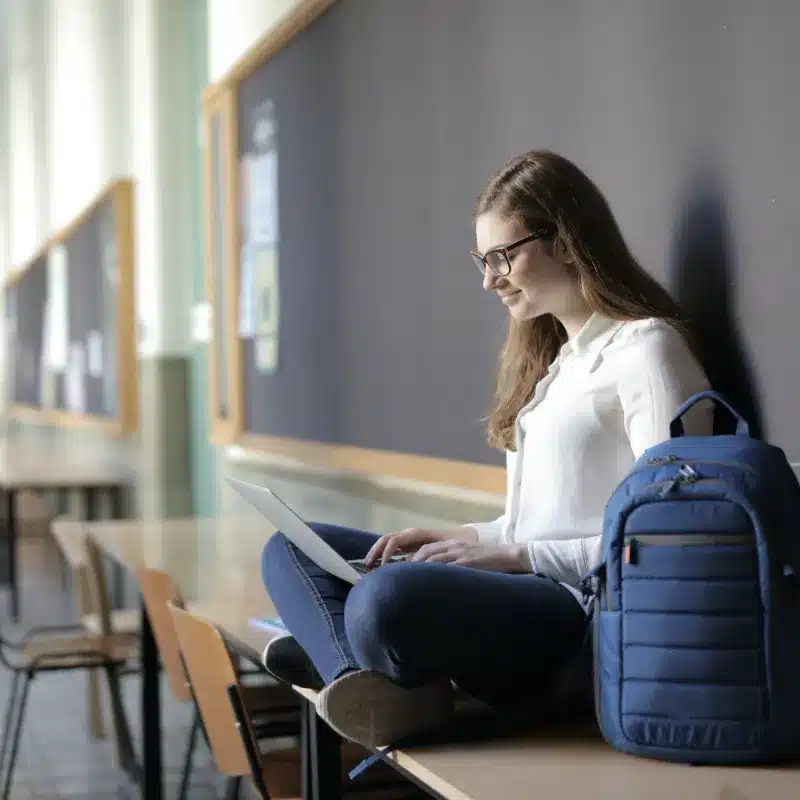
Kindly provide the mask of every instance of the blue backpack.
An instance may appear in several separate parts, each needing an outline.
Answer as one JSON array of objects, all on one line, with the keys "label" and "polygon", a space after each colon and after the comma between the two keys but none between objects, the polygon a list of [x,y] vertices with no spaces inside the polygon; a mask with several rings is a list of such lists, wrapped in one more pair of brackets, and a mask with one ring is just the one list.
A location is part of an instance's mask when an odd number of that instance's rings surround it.
[{"label": "blue backpack", "polygon": [[[671,426],[671,439],[646,451],[610,499],[605,515],[601,565],[592,573],[595,704],[600,728],[609,745],[628,753],[690,763],[737,764],[773,761],[800,756],[800,484],[781,449],[750,437],[747,423],[714,391],[691,397],[679,410]],[[735,435],[684,437],[682,417],[695,403],[707,398],[727,407],[739,422]]]}]

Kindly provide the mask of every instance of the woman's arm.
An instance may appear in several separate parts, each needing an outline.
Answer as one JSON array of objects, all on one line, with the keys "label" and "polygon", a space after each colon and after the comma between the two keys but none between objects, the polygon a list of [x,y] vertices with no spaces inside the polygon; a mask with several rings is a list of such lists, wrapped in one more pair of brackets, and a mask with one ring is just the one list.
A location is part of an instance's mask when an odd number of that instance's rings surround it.
[{"label": "woman's arm", "polygon": [[[631,345],[628,361],[630,369],[621,377],[618,388],[624,430],[630,443],[633,459],[637,458],[648,448],[670,438],[669,425],[676,411],[685,400],[708,387],[707,378],[680,333],[664,323],[636,332],[637,341]],[[528,545],[533,571],[574,585],[600,562],[602,536],[597,535],[583,538],[531,541]],[[685,418],[685,429],[688,435],[711,435],[713,428],[713,407],[703,402],[692,409]]]},{"label": "woman's arm", "polygon": [[[623,415],[623,424],[635,459],[647,449],[670,438],[670,423],[679,406],[692,396],[709,388],[708,380],[680,333],[665,325],[637,332],[639,340],[630,360],[631,368],[619,382],[619,397]],[[691,409],[684,418],[684,428],[687,435],[711,435],[713,431],[713,406],[705,400]]]},{"label": "woman's arm", "polygon": [[576,586],[584,576],[600,562],[601,555],[602,535],[589,537],[557,540],[536,540],[528,542],[528,550],[532,571],[537,574],[546,576]]},{"label": "woman's arm", "polygon": [[480,523],[478,522],[465,525],[461,528],[461,535],[457,537],[471,543],[490,544],[494,544],[500,542],[506,518],[504,513],[494,521]]}]

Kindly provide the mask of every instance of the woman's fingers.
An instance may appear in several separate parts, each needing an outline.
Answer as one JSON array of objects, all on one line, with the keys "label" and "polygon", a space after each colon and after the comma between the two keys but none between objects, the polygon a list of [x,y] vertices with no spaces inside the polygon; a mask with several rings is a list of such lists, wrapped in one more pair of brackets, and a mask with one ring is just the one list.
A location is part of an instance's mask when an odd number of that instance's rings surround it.
[{"label": "woman's fingers", "polygon": [[464,543],[454,540],[446,540],[444,541],[434,542],[426,544],[419,548],[410,560],[413,562],[418,562],[430,560],[432,556],[450,551],[460,551]]},{"label": "woman's fingers", "polygon": [[418,551],[422,547],[426,547],[433,543],[440,545],[444,543],[447,533],[417,528],[410,528],[391,534],[382,537],[372,546],[365,559],[368,566],[373,566],[379,559],[384,563],[388,563],[396,554]]},{"label": "woman's fingers", "polygon": [[461,557],[461,552],[455,549],[451,549],[441,553],[437,553],[425,559],[425,563],[457,563]]},{"label": "woman's fingers", "polygon": [[419,531],[416,529],[409,529],[393,534],[388,537],[388,541],[382,553],[382,559],[383,563],[389,562],[393,556],[414,546],[415,538],[419,538]]},{"label": "woman's fingers", "polygon": [[368,552],[365,558],[366,565],[371,567],[381,556],[384,552],[393,535],[383,535],[373,545]]}]

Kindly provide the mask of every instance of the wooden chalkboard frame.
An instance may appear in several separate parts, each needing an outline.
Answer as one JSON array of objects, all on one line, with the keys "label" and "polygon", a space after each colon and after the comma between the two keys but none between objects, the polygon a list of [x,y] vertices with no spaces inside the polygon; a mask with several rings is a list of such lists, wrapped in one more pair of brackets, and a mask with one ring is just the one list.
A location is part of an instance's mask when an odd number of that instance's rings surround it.
[{"label": "wooden chalkboard frame", "polygon": [[[242,343],[238,335],[240,252],[240,225],[238,211],[238,94],[239,84],[283,48],[298,34],[331,7],[336,0],[301,0],[276,28],[253,47],[221,80],[207,88],[204,94],[207,256],[207,287],[214,320],[219,311],[216,305],[220,287],[216,284],[214,256],[214,222],[227,225],[228,234],[225,252],[229,267],[223,272],[226,321],[223,342],[216,341],[216,326],[212,323],[211,360],[209,391],[211,414],[210,429],[212,442],[219,445],[239,445],[245,448],[328,469],[386,476],[501,495],[506,489],[506,472],[503,467],[339,444],[333,444],[252,433],[244,430],[243,364]],[[213,118],[220,118],[228,151],[223,158],[226,169],[224,186],[220,187],[225,199],[224,219],[218,221],[213,217],[211,127]],[[219,394],[217,388],[220,347],[227,364],[227,416],[219,416]]]},{"label": "wooden chalkboard frame", "polygon": [[[205,177],[206,283],[211,312],[211,338],[209,344],[209,377],[211,441],[216,444],[227,444],[235,440],[242,426],[241,367],[236,327],[238,283],[237,252],[238,247],[235,179],[236,165],[236,128],[235,93],[229,84],[223,83],[204,94],[204,167]],[[215,153],[215,122],[222,147]],[[218,242],[218,231],[224,231],[224,242]],[[219,185],[215,186],[215,171],[220,177]],[[220,384],[226,396],[221,397]]]},{"label": "wooden chalkboard frame", "polygon": [[28,271],[54,247],[66,243],[100,206],[110,200],[113,204],[119,278],[116,302],[117,322],[117,412],[114,416],[85,412],[78,412],[13,403],[9,407],[10,418],[26,422],[64,427],[89,428],[106,432],[113,435],[128,435],[138,430],[139,404],[139,382],[135,332],[135,310],[134,185],[131,179],[120,179],[107,186],[72,222],[49,238],[33,257],[7,277],[4,283],[4,291],[23,280]]}]

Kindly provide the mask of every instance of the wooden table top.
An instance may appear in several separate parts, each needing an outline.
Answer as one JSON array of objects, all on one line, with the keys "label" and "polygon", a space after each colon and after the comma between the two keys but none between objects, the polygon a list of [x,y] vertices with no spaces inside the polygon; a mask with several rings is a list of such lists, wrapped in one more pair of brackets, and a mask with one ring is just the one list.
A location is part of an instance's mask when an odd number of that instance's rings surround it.
[{"label": "wooden table top", "polygon": [[41,490],[67,488],[95,487],[100,488],[124,485],[130,482],[131,477],[125,469],[104,462],[99,458],[82,454],[78,451],[67,452],[63,450],[47,448],[43,445],[2,442],[0,446],[0,489],[26,490]]},{"label": "wooden table top", "polygon": [[[548,730],[516,737],[404,750],[393,756],[406,769],[449,800],[479,798],[510,800],[591,798],[595,800],[655,800],[675,798],[729,800],[796,800],[800,795],[800,771],[796,768],[718,768],[692,767],[636,758],[615,752],[595,734]],[[241,519],[193,519],[156,522],[126,522],[56,523],[60,536],[74,534],[82,524],[95,536],[103,551],[131,571],[142,565],[166,570],[195,610],[218,626],[236,647],[257,658],[268,640],[268,634],[249,628],[248,619],[259,616],[273,616],[275,612],[262,586],[260,565],[262,549],[273,528],[250,517]]]}]

